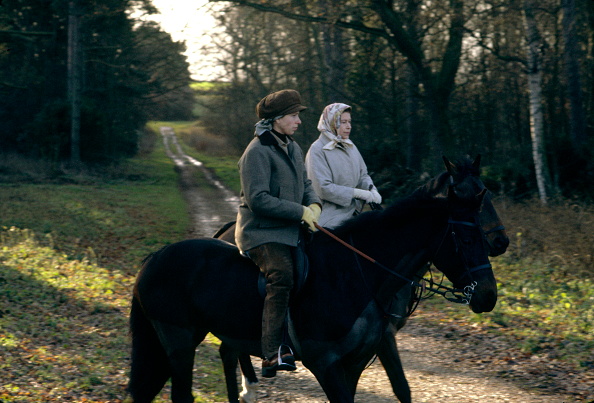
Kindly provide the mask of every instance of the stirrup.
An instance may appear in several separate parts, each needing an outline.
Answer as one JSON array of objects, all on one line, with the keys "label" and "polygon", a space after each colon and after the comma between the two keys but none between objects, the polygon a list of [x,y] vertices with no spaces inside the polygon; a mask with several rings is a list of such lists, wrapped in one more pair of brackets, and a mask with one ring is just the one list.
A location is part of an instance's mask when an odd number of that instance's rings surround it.
[{"label": "stirrup", "polygon": [[[278,350],[277,357],[278,366],[277,370],[283,370],[292,371],[296,369],[294,354],[292,350],[288,345],[281,345]],[[283,346],[289,350],[283,354],[281,352]],[[283,355],[286,358],[283,362]]]}]

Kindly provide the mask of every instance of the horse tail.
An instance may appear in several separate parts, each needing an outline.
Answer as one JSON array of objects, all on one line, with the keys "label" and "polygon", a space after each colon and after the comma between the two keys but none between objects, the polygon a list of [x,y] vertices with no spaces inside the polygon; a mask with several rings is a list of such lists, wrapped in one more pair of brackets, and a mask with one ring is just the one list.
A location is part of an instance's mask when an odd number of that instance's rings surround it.
[{"label": "horse tail", "polygon": [[128,390],[133,399],[134,403],[138,403],[151,402],[160,391],[171,375],[166,353],[160,342],[157,334],[149,319],[147,318],[137,297],[133,296],[130,317],[130,331],[132,343],[131,369]]}]

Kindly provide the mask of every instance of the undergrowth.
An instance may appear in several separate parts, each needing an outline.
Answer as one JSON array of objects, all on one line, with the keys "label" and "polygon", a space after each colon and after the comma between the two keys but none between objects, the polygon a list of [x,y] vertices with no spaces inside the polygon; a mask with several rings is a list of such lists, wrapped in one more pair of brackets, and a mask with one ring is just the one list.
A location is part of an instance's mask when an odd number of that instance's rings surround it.
[{"label": "undergrowth", "polygon": [[[160,142],[156,142],[153,152],[116,167],[111,174],[98,175],[91,172],[71,174],[63,170],[44,180],[40,174],[19,175],[14,182],[4,173],[0,185],[0,203],[3,211],[0,217],[0,358],[0,401],[4,403],[23,402],[121,402],[124,397],[130,365],[129,359],[128,316],[132,285],[143,258],[162,246],[186,238],[189,223],[186,206],[179,191],[177,175]],[[195,376],[197,401],[208,402],[225,400],[217,340],[211,338],[200,346]],[[156,402],[170,401],[170,389],[166,387]],[[35,167],[31,162],[30,169],[35,174]]]},{"label": "undergrowth", "polygon": [[[594,285],[592,280],[586,278],[556,281],[549,275],[550,268],[542,263],[521,261],[511,264],[502,263],[499,257],[493,264],[498,284],[498,301],[494,310],[488,313],[476,314],[462,307],[444,302],[440,297],[434,297],[421,302],[424,312],[439,312],[423,315],[424,320],[437,322],[443,319],[443,313],[452,321],[469,325],[479,325],[484,331],[506,339],[510,345],[518,347],[523,353],[540,356],[565,362],[576,371],[588,371],[594,369]],[[447,285],[452,285],[446,280]]]}]

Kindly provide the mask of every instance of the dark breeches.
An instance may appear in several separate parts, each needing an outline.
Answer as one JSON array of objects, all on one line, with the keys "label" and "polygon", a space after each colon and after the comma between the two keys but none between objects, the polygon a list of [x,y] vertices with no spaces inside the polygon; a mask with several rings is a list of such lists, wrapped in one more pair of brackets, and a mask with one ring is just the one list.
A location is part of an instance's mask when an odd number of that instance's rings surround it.
[{"label": "dark breeches", "polygon": [[292,256],[292,247],[283,244],[275,243],[268,243],[257,247],[248,251],[250,257],[260,268],[266,278],[266,297],[264,303],[262,329],[262,349],[264,358],[271,359],[277,352],[279,347],[282,342],[283,326],[285,319],[291,290],[293,286],[293,276],[294,264]]}]

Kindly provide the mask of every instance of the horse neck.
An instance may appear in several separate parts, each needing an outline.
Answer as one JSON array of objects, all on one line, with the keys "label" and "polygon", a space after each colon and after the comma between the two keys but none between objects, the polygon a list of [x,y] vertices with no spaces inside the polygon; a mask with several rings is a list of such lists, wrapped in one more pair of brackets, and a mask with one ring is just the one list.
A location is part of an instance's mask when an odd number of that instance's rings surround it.
[{"label": "horse neck", "polygon": [[377,229],[380,236],[371,241],[372,235],[354,232],[350,237],[353,246],[361,251],[377,262],[377,265],[360,256],[356,257],[358,266],[364,279],[363,283],[370,291],[378,303],[384,307],[390,304],[396,292],[404,285],[411,282],[415,276],[431,258],[432,253],[436,248],[445,231],[445,225],[436,224],[446,220],[436,220],[432,217],[422,217],[415,221],[399,227],[391,231],[390,237],[382,230]]},{"label": "horse neck", "polygon": [[413,196],[422,197],[445,197],[447,193],[448,185],[451,184],[451,175],[447,172],[443,172],[432,179],[425,184],[419,187],[413,192]]},{"label": "horse neck", "polygon": [[391,305],[395,295],[401,288],[407,284],[415,285],[413,284],[418,282],[418,277],[422,277],[425,273],[428,253],[427,250],[421,250],[416,255],[408,254],[401,259],[401,262],[405,262],[407,269],[400,274],[407,279],[403,279],[395,275],[390,275],[380,283],[379,287],[375,295],[375,299],[380,306],[387,307]]}]

